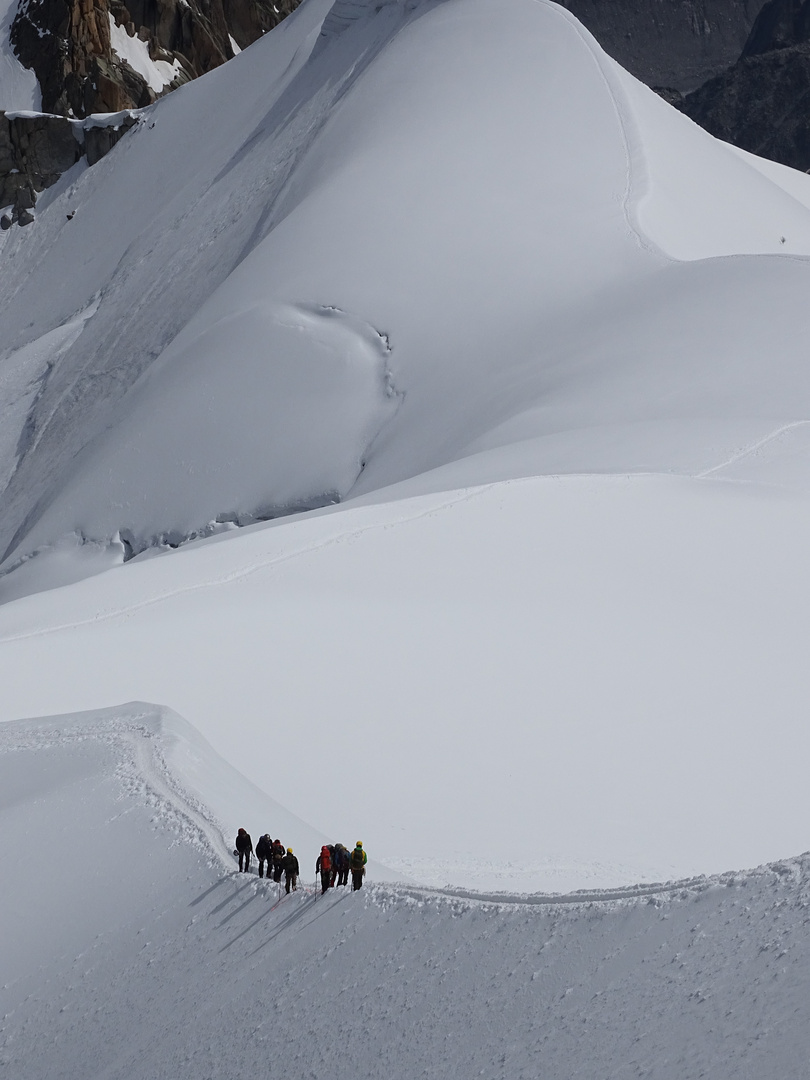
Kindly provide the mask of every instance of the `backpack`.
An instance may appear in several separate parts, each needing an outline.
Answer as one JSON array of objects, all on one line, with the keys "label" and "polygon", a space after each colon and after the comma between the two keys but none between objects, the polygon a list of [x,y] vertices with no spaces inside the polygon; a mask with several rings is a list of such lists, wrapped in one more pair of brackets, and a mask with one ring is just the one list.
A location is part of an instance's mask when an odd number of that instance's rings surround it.
[{"label": "backpack", "polygon": [[363,850],[356,847],[352,852],[351,857],[351,865],[353,869],[358,869],[363,867],[365,859],[365,854]]},{"label": "backpack", "polygon": [[324,872],[331,871],[331,856],[328,847],[324,846],[321,852],[321,871]]}]

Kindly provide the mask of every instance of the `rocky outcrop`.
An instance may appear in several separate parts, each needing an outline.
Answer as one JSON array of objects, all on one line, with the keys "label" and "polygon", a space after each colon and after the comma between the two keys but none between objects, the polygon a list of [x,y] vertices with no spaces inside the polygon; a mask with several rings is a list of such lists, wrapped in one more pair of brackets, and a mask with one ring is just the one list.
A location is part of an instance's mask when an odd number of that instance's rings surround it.
[{"label": "rocky outcrop", "polygon": [[762,10],[753,27],[742,54],[743,58],[762,54],[799,45],[810,41],[810,5],[804,0],[769,0]]},{"label": "rocky outcrop", "polygon": [[6,229],[15,223],[24,225],[32,222],[37,195],[52,184],[84,155],[91,166],[108,152],[129,128],[137,122],[136,117],[126,114],[106,119],[100,124],[91,120],[77,121],[54,115],[20,115],[0,113],[0,206],[10,210],[0,218],[0,227]]},{"label": "rocky outcrop", "polygon": [[737,60],[765,0],[559,0],[562,6],[570,10],[593,34],[605,50],[624,67],[648,85],[670,87],[683,92],[691,90],[726,69]]},{"label": "rocky outcrop", "polygon": [[245,48],[296,8],[298,0],[153,0],[23,0],[11,28],[11,41],[21,62],[36,73],[42,91],[42,111],[79,118],[95,113],[144,107],[163,94],[234,57],[234,48]]},{"label": "rocky outcrop", "polygon": [[740,58],[729,70],[683,98],[676,106],[715,136],[759,155],[805,171],[810,170],[810,0],[773,0],[763,8]]},{"label": "rocky outcrop", "polygon": [[[301,0],[52,0],[22,0],[11,29],[11,41],[22,63],[35,71],[42,91],[42,115],[0,114],[0,207],[11,208],[0,221],[3,228],[32,222],[37,193],[49,186],[84,154],[91,165],[104,156],[136,120],[128,112],[147,106],[172,89],[224,63],[291,13]],[[94,114],[115,114],[112,120],[86,120]]]},{"label": "rocky outcrop", "polygon": [[35,205],[37,193],[50,185],[79,159],[82,149],[74,134],[71,123],[66,119],[58,117],[8,117],[0,113],[0,207],[11,206],[13,210],[9,222],[18,220],[24,211],[30,211]]}]

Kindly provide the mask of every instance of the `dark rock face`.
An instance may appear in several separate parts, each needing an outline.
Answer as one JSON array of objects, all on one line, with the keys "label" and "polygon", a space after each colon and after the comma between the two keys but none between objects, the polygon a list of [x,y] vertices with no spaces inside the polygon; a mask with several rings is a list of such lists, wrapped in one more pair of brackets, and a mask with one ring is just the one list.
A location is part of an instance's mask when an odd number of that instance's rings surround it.
[{"label": "dark rock face", "polygon": [[134,116],[125,116],[118,125],[92,126],[84,124],[84,152],[87,159],[88,165],[92,166],[105,156],[137,121]]},{"label": "dark rock face", "polygon": [[35,219],[30,212],[35,207],[37,194],[51,185],[84,155],[90,165],[100,160],[137,121],[135,116],[127,114],[98,123],[91,120],[77,121],[54,115],[19,116],[0,113],[0,207],[11,207],[11,214],[4,215],[4,230],[16,222],[22,225],[30,223]]},{"label": "dark rock face", "polygon": [[37,193],[55,182],[61,174],[78,161],[83,150],[74,133],[73,126],[67,119],[55,116],[17,117],[9,118],[0,112],[0,206],[13,206],[11,221],[21,220],[24,213],[33,220],[27,212],[34,207]]},{"label": "dark rock face", "polygon": [[810,169],[810,45],[742,60],[726,74],[710,81],[676,106],[715,136],[756,154],[805,171]]},{"label": "dark rock face", "polygon": [[[35,71],[42,91],[42,109],[47,112],[81,118],[96,112],[114,112],[147,106],[164,93],[230,59],[234,54],[231,38],[243,49],[279,22],[297,6],[299,0],[161,0],[39,0],[23,0],[11,30],[11,42],[23,65]],[[176,75],[158,91],[114,52],[111,39],[110,18],[132,38],[138,37],[148,49],[150,59],[176,66]]]},{"label": "dark rock face", "polygon": [[677,107],[715,136],[756,154],[802,170],[810,170],[810,0],[772,0],[763,10],[753,29],[740,60],[724,74],[713,79],[678,103]]},{"label": "dark rock face", "polygon": [[635,76],[649,85],[669,87],[679,91],[689,91],[727,68],[737,60],[765,0],[557,0],[588,28],[606,51]]},{"label": "dark rock face", "polygon": [[807,42],[810,38],[810,5],[804,0],[768,0],[753,27],[742,54],[743,57],[758,55],[774,50],[786,48]]},{"label": "dark rock face", "polygon": [[[301,0],[93,0],[22,0],[11,29],[11,42],[24,65],[33,69],[41,86],[43,115],[24,117],[0,113],[0,207],[12,207],[11,215],[3,215],[2,227],[32,222],[37,193],[52,184],[83,155],[91,166],[106,154],[137,120],[128,111],[148,106],[163,94],[227,61],[291,13]],[[132,50],[140,49],[152,63],[163,62],[158,89],[114,51],[115,34],[125,34],[132,40]],[[115,124],[85,119],[94,113],[122,114]]]}]

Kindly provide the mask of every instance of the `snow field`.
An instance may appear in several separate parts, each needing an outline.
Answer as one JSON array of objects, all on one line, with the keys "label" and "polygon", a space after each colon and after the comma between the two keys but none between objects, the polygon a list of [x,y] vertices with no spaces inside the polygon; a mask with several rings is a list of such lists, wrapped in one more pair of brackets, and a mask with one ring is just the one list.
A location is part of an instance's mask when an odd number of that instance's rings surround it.
[{"label": "snow field", "polygon": [[[807,1058],[810,862],[806,856],[752,871],[668,886],[641,895],[544,898],[503,895],[486,900],[370,882],[360,894],[336,889],[322,897],[312,885],[279,900],[277,886],[224,868],[221,839],[194,824],[212,819],[210,809],[156,789],[152,747],[186,737],[199,753],[201,745],[181,723],[134,705],[118,712],[3,726],[0,811],[6,866],[20,862],[19,821],[32,825],[49,854],[2,878],[3,910],[11,912],[16,934],[3,934],[0,1061],[9,1076],[32,1080],[58,1075],[155,1080],[253,1076],[280,1068],[313,1077],[326,1065],[337,1078],[577,1075],[677,1080],[703,1072],[721,1079],[803,1078]],[[209,755],[210,768],[229,769]]]},{"label": "snow field", "polygon": [[[762,487],[672,476],[534,478],[314,514],[230,533],[48,593],[27,597],[0,609],[1,717],[95,708],[136,696],[169,703],[248,778],[301,818],[347,839],[359,829],[372,854],[427,883],[495,888],[567,890],[665,879],[750,865],[803,849],[808,808],[802,770],[807,751],[802,703],[807,699],[808,581],[805,557],[810,531],[806,499]],[[336,763],[332,782],[321,782],[323,756]],[[28,673],[40,665],[50,679],[32,681]],[[199,784],[205,802],[218,785]]]},{"label": "snow field", "polygon": [[[307,0],[289,20],[226,66],[162,100],[94,169],[76,168],[41,202],[34,227],[0,235],[0,554],[7,552],[0,590],[0,851],[6,866],[0,897],[16,932],[3,936],[0,1065],[13,1079],[255,1076],[281,1065],[292,1074],[383,1077],[806,1078],[809,875],[807,848],[810,406],[805,344],[810,222],[808,179],[765,166],[714,142],[615,67],[567,13],[543,0],[473,0],[399,4]],[[306,877],[323,840],[363,841],[378,859],[363,893],[279,895],[275,886],[231,871],[230,840],[238,826],[292,840]],[[339,499],[343,503],[239,530],[233,523]],[[167,551],[197,529],[221,534]]]}]

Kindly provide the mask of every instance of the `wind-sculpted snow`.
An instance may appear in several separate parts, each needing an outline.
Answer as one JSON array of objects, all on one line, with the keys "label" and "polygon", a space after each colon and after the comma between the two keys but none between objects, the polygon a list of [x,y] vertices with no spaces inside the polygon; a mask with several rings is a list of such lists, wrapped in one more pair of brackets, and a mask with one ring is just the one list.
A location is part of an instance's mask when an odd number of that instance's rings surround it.
[{"label": "wind-sculpted snow", "polygon": [[[316,305],[281,305],[257,302],[233,307],[206,327],[184,330],[128,398],[126,412],[113,430],[94,445],[87,464],[80,463],[82,500],[74,492],[60,495],[28,535],[35,542],[52,538],[51,522],[71,521],[71,530],[95,537],[121,535],[134,555],[157,542],[178,543],[192,535],[204,535],[208,521],[247,523],[342,500],[356,482],[382,428],[394,417],[399,402],[389,368],[391,347],[385,335],[335,307]],[[169,462],[182,473],[183,482],[158,500],[144,472],[150,463]],[[100,507],[97,492],[106,488],[113,503]],[[222,362],[236,341],[240,342],[225,369]],[[114,480],[110,489],[110,465],[115,459]]]},{"label": "wind-sculpted snow", "polygon": [[[240,812],[269,820],[293,842],[313,846],[321,844],[323,836],[296,819],[217,756],[194,728],[170,709],[142,703],[131,704],[81,714],[12,722],[0,725],[0,754],[17,755],[29,761],[32,774],[23,781],[15,768],[16,756],[3,759],[25,801],[38,799],[37,762],[43,763],[50,752],[70,758],[103,749],[116,760],[114,775],[126,791],[146,801],[166,827],[185,843],[194,845],[227,866],[231,866],[230,848],[222,836],[238,830],[234,823]],[[12,797],[12,805],[21,797]]]},{"label": "wind-sculpted snow", "polygon": [[[738,417],[745,438],[796,420],[809,403],[801,321],[810,247],[810,213],[794,182],[784,185],[712,139],[617,68],[569,13],[545,0],[504,0],[495,21],[485,0],[384,3],[312,0],[238,59],[158,104],[94,169],[67,177],[42,206],[35,227],[3,234],[0,333],[7,358],[99,304],[26,404],[22,450],[0,465],[11,478],[0,502],[0,549],[15,561],[72,533],[103,545],[124,534],[136,549],[150,541],[176,543],[224,520],[242,522],[369,492],[447,465],[499,440],[515,421],[522,428],[510,475],[547,471],[530,441],[555,437],[577,445],[575,469],[602,470],[602,458],[578,434],[612,424],[628,469],[678,470],[683,457],[703,458],[707,428]],[[385,335],[391,351],[381,355],[366,329]],[[346,313],[328,329],[313,310]],[[658,437],[658,424],[680,426],[677,440]]]},{"label": "wind-sculpted snow", "polygon": [[[706,1074],[717,1080],[804,1080],[810,1012],[810,855],[748,871],[636,889],[553,897],[459,894],[377,882],[371,871],[362,893],[336,889],[321,897],[304,873],[301,890],[286,897],[275,884],[235,872],[212,809],[190,792],[201,787],[217,798],[230,821],[257,810],[250,785],[219,786],[228,773],[180,718],[151,706],[127,706],[100,714],[21,722],[0,727],[0,844],[5,870],[0,887],[4,916],[15,931],[0,938],[1,1065],[16,1080],[45,1080],[58,1075],[115,1080],[196,1080],[201,1076],[309,1075],[325,1067],[337,1080],[386,1076],[611,1076],[676,1080]],[[299,841],[303,868],[319,848]],[[214,770],[203,779],[199,753]]]}]

